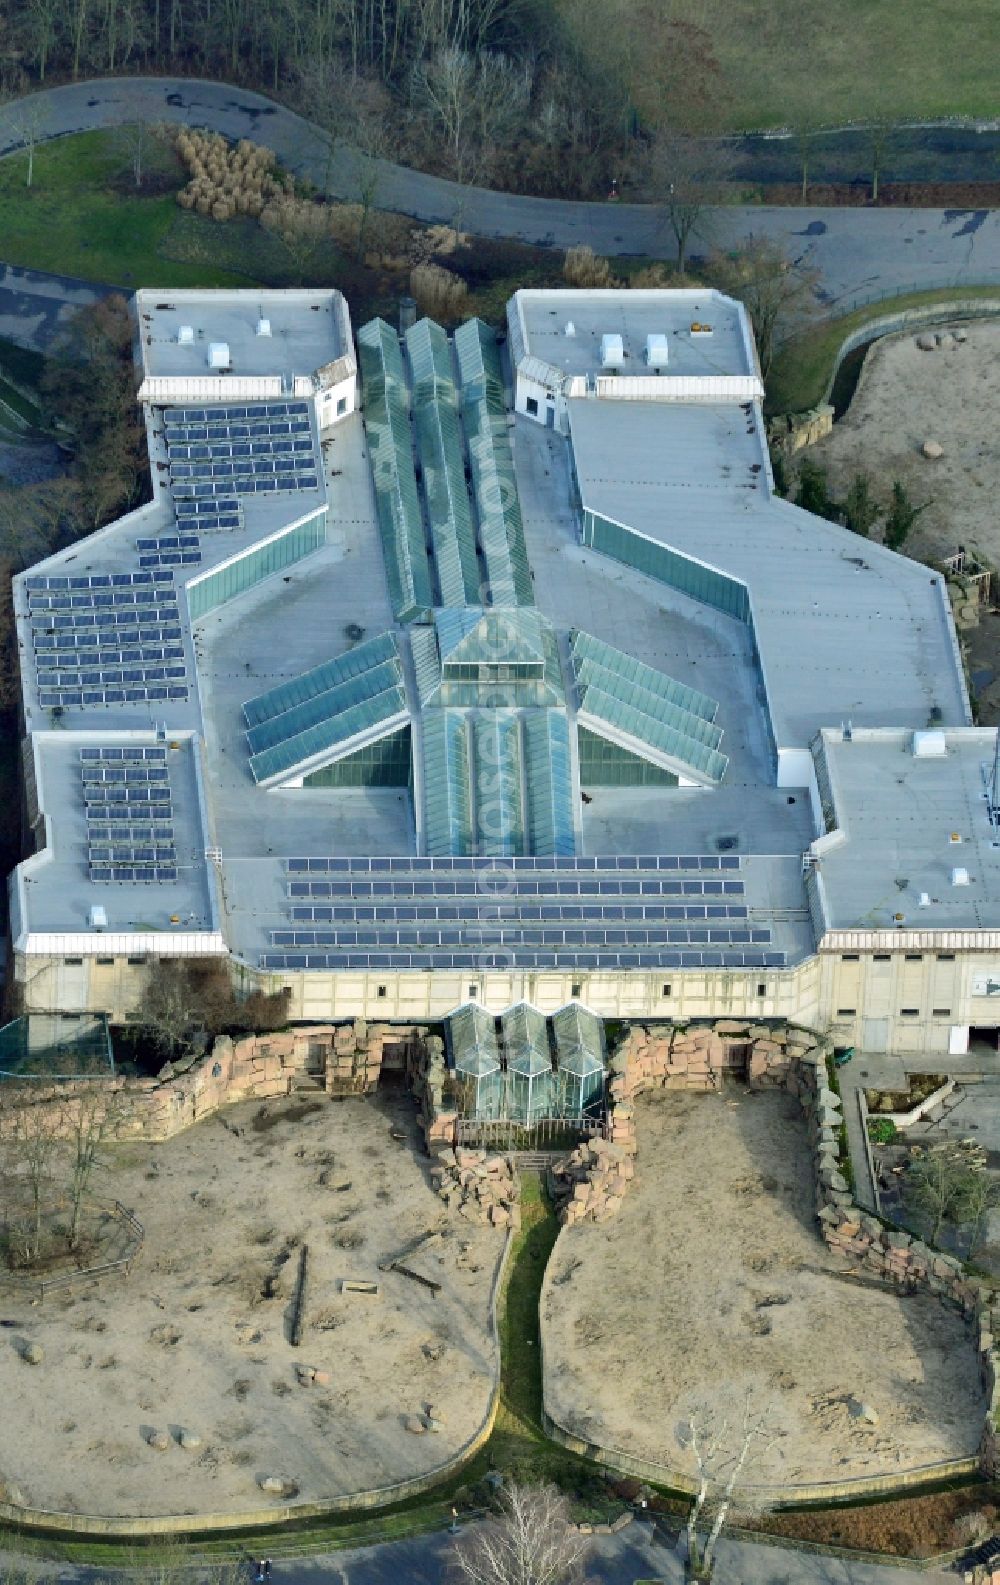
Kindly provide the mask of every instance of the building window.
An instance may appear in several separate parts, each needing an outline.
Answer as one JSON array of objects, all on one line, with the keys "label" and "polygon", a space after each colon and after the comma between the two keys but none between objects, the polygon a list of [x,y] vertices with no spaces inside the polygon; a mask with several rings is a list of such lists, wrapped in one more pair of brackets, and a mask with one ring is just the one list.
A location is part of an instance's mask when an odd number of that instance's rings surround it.
[{"label": "building window", "polygon": [[955,961],[955,953],[937,953],[937,961],[942,962],[951,962]]},{"label": "building window", "polygon": [[67,966],[81,966],[83,962],[82,957],[65,957],[63,963]]},{"label": "building window", "polygon": [[376,995],[380,999],[386,998],[387,994],[387,986],[384,984],[380,984],[377,987]]},{"label": "building window", "polygon": [[338,398],[336,412],[338,417],[347,413],[347,400],[346,396],[342,396]]},{"label": "building window", "polygon": [[471,1000],[478,998],[478,986],[474,984],[470,984],[468,988],[468,998]]},{"label": "building window", "polygon": [[537,416],[539,411],[538,399],[530,396],[526,398],[526,411],[531,416]]},{"label": "building window", "polygon": [[767,994],[767,988],[766,983],[760,981],[757,985],[757,997],[765,997]]},{"label": "building window", "polygon": [[951,1018],[951,1008],[933,1008],[933,1016],[941,1018]]},{"label": "building window", "polygon": [[837,1009],[837,1016],[842,1018],[853,1017],[856,1015],[856,1009],[852,1007],[843,1007]]},{"label": "building window", "polygon": [[129,956],[127,959],[127,964],[131,966],[142,966],[146,964],[147,959],[143,954],[139,956]]},{"label": "building window", "polygon": [[904,961],[911,962],[922,962],[922,954],[918,953],[908,953],[904,955]]},{"label": "building window", "polygon": [[97,957],[95,961],[98,966],[113,966],[115,963],[115,957]]},{"label": "building window", "polygon": [[581,982],[573,982],[571,985],[571,998],[578,998],[581,996],[582,988]]},{"label": "building window", "polygon": [[672,993],[672,986],[670,982],[666,982],[662,984],[661,991],[661,998],[669,998]]},{"label": "building window", "polygon": [[859,954],[855,953],[850,953],[848,954],[842,954],[841,959],[842,962],[859,962]]},{"label": "building window", "polygon": [[891,959],[891,954],[885,953],[877,953],[873,955],[873,962],[889,962]]},{"label": "building window", "polygon": [[902,1008],[900,1014],[903,1017],[919,1017],[919,1008]]}]

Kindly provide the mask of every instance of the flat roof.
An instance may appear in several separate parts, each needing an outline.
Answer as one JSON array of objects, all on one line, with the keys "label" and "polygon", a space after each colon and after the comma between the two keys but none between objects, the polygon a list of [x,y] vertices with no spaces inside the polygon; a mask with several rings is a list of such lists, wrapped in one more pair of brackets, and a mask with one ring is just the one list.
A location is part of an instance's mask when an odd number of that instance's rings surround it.
[{"label": "flat roof", "polygon": [[771,490],[762,418],[756,405],[579,399],[568,401],[573,462],[584,507],[733,578],[748,589],[777,746],[805,748],[819,726],[849,719],[863,725],[923,727],[932,719],[957,727],[970,717],[943,576],[776,497]]},{"label": "flat roof", "polygon": [[[56,579],[56,599],[80,598],[68,581],[129,581],[145,571],[138,542],[180,535],[178,449],[168,458],[164,408],[146,407],[154,501],[14,580],[24,705],[48,847],[20,867],[14,891],[15,936],[79,941],[93,904],[105,906],[109,940],[162,932],[195,942],[216,941],[249,962],[275,966],[291,934],[293,967],[322,967],[300,951],[295,932],[338,941],[338,915],[305,924],[295,860],[384,869],[394,879],[352,948],[351,966],[397,967],[379,954],[391,938],[400,954],[417,933],[412,966],[430,967],[418,931],[470,932],[437,916],[437,894],[456,896],[450,863],[417,856],[421,712],[407,632],[393,618],[362,417],[354,412],[320,436],[308,402],[316,487],[241,494],[237,525],[199,534],[199,561],[165,573],[162,626],[177,627],[184,696],[118,704],[69,703],[55,719],[37,671],[62,629],[35,621]],[[573,748],[577,858],[513,860],[528,909],[564,894],[578,924],[560,948],[562,965],[649,968],[656,953],[631,949],[647,927],[609,923],[606,946],[597,947],[593,908],[629,906],[628,887],[651,918],[673,920],[663,965],[722,967],[723,941],[746,942],[748,968],[796,963],[816,945],[802,875],[802,856],[815,836],[808,794],[775,787],[772,741],[802,748],[802,786],[815,733],[850,717],[857,731],[941,725],[973,785],[982,734],[957,732],[968,712],[943,583],[936,574],[773,498],[760,410],[756,403],[589,399],[570,400],[570,438],[519,415],[511,426],[520,511],[536,609],[555,630],[570,722],[577,712],[566,635],[575,627],[716,701],[728,768],[718,789],[585,786]],[[392,629],[399,637],[416,752],[413,789],[260,789],[250,771],[242,707],[246,701]],[[168,742],[178,873],[158,884],[95,881],[88,872],[88,834],[80,767],[81,744]],[[260,374],[301,373],[342,352],[334,293],[141,293],[138,306],[163,326],[192,300],[217,324],[240,321]],[[576,489],[585,507],[746,585],[753,626],[581,544]],[[529,327],[552,307],[579,322],[573,357],[606,332],[610,298],[634,338],[705,312],[706,293],[521,293]],[[205,574],[322,510],[325,539],[319,547],[192,622],[190,592]],[[823,858],[837,918],[863,917],[876,882],[882,798],[846,779],[842,797],[855,844],[870,822],[872,851],[852,870],[848,843]],[[713,341],[729,374],[754,367],[741,307],[713,296]],[[949,901],[949,915],[974,928],[986,903],[973,884]],[[731,892],[703,892],[701,872],[722,871],[725,856]],[[289,336],[256,337],[252,329],[262,308]],[[537,925],[541,968],[549,924],[526,913]],[[331,309],[334,341],[323,338],[326,307]],[[148,346],[174,348],[166,330]]]},{"label": "flat roof", "polygon": [[[136,294],[143,372],[151,376],[204,378],[214,373],[208,363],[209,345],[223,342],[228,348],[232,376],[305,376],[349,352],[341,294],[336,291],[212,291],[143,289]],[[182,343],[178,338],[181,327],[190,327],[194,339]],[[261,319],[268,323],[269,335],[257,334]]]},{"label": "flat roof", "polygon": [[753,347],[737,303],[713,290],[702,288],[687,290],[520,290],[514,295],[513,308],[520,327],[526,355],[572,376],[600,371],[602,336],[620,335],[626,357],[621,372],[638,375],[649,372],[645,362],[646,339],[651,335],[666,336],[668,360],[664,373],[669,376],[754,375],[757,371]]},{"label": "flat roof", "polygon": [[[899,730],[854,730],[848,741],[839,730],[823,730],[817,748],[828,769],[835,823],[833,832],[818,844],[819,868],[830,929],[995,929],[1000,927],[1000,829],[990,822],[985,792],[997,742],[996,728],[942,732],[946,753],[921,758],[913,753],[913,733]],[[967,874],[967,884],[952,884],[955,869]]]}]

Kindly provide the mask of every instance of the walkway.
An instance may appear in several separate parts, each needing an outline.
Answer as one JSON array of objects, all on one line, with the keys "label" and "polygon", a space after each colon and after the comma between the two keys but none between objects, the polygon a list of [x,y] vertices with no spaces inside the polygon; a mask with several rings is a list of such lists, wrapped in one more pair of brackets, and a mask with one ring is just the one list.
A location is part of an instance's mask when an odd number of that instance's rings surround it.
[{"label": "walkway", "polygon": [[[824,297],[831,306],[854,298],[950,284],[1000,282],[1000,211],[728,207],[708,212],[697,247],[734,246],[750,234],[771,236],[794,257],[820,269]],[[232,138],[247,137],[268,145],[291,170],[344,199],[357,195],[357,159],[352,150],[338,147],[332,159],[322,132],[300,116],[256,93],[222,84],[185,79],[131,78],[88,81],[33,94],[42,136],[48,138],[141,118],[208,127]],[[563,247],[586,241],[603,254],[674,258],[677,249],[661,215],[651,206],[550,200],[469,188],[385,161],[380,162],[376,204],[428,222],[452,222],[477,234]],[[0,154],[17,148],[17,140],[0,113]]]},{"label": "walkway", "polygon": [[[856,1562],[827,1553],[750,1543],[724,1537],[720,1543],[714,1585],[922,1585],[954,1585],[956,1575],[948,1571]],[[451,1538],[440,1531],[416,1537],[304,1559],[274,1557],[272,1585],[440,1585],[446,1577]],[[644,1522],[637,1522],[616,1535],[596,1537],[586,1573],[594,1585],[635,1585],[636,1580],[652,1579],[665,1585],[683,1585],[683,1567],[678,1549]],[[110,1568],[79,1567],[30,1559],[31,1577],[43,1585],[102,1585],[134,1579],[137,1585],[152,1585],[149,1570],[113,1572]],[[26,1561],[12,1553],[0,1555],[0,1567],[11,1576]],[[173,1581],[181,1575],[170,1562],[166,1572]],[[198,1570],[190,1569],[191,1585],[198,1585]],[[247,1585],[253,1580],[247,1570]]]}]

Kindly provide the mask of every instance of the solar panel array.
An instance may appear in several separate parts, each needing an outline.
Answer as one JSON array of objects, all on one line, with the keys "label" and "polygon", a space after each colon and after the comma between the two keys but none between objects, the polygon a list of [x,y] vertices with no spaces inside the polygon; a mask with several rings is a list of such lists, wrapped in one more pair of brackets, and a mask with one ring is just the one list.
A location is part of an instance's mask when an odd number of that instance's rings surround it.
[{"label": "solar panel array", "polygon": [[287,861],[290,925],[271,932],[271,950],[261,956],[265,969],[544,969],[783,968],[786,954],[774,950],[769,926],[752,920],[737,856],[661,856],[595,858],[551,857],[511,858],[496,867],[475,857],[359,859],[292,858]]},{"label": "solar panel array", "polygon": [[178,874],[167,748],[157,747],[100,747],[80,749],[81,775],[87,826],[88,864],[91,881],[98,883],[176,882]]},{"label": "solar panel array", "polygon": [[25,580],[40,708],[77,709],[108,705],[160,703],[187,700],[189,691],[181,622],[172,570],[156,568],[127,573],[70,577],[36,577]]},{"label": "solar panel array", "polygon": [[178,532],[170,534],[136,539],[136,548],[139,553],[139,568],[177,567],[200,564],[202,557],[199,538],[196,532]]},{"label": "solar panel array", "polygon": [[[164,424],[171,488],[179,519],[194,519],[200,529],[239,527],[238,496],[318,488],[319,478],[315,444],[307,403],[300,401],[276,401],[241,405],[220,404],[202,408],[165,408]],[[183,502],[196,503],[192,511],[180,511]]]}]

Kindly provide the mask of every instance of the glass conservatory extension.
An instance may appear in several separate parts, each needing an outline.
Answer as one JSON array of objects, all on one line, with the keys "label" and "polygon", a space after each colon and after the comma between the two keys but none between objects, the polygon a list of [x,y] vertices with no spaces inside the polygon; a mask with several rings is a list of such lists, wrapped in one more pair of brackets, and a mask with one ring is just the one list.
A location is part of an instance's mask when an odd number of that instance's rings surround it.
[{"label": "glass conservatory extension", "polygon": [[570,1004],[555,1014],[552,1021],[556,1048],[556,1085],[560,1114],[565,1117],[578,1117],[599,1105],[603,1099],[604,1085],[604,1050],[603,1027],[600,1019],[578,1004]]},{"label": "glass conservatory extension", "polygon": [[553,1115],[553,1075],[551,1057],[529,1049],[509,1059],[507,1066],[507,1115],[511,1120],[530,1126]]},{"label": "glass conservatory extension", "polygon": [[483,1120],[502,1116],[504,1090],[494,1018],[482,1008],[469,1003],[455,1012],[446,1022],[456,1081],[460,1088],[460,1110],[465,1116]]}]

